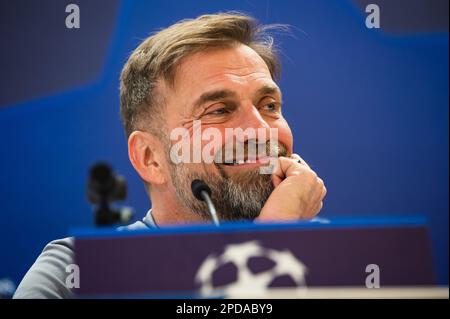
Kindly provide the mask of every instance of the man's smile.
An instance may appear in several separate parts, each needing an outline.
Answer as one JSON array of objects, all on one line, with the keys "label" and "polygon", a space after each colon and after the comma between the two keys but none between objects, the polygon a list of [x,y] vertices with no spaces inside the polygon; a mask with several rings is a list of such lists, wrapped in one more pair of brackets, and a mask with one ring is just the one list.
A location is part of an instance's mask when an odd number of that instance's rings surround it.
[{"label": "man's smile", "polygon": [[269,163],[271,158],[271,157],[265,155],[263,156],[255,157],[255,156],[238,159],[234,159],[231,161],[226,159],[224,163],[220,163],[218,164],[233,167],[246,168],[257,167],[261,165],[265,165]]}]

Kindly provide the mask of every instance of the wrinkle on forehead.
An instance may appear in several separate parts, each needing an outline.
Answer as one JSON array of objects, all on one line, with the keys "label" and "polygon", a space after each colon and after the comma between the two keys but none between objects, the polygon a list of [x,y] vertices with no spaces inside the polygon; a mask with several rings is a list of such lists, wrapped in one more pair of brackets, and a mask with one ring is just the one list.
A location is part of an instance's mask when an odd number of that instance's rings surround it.
[{"label": "wrinkle on forehead", "polygon": [[234,72],[220,73],[212,75],[204,80],[208,80],[209,84],[212,85],[225,80],[228,80],[241,82],[246,81],[248,82],[258,80],[263,80],[272,79],[267,77],[267,73],[260,71],[255,71],[247,73],[241,72]]},{"label": "wrinkle on forehead", "polygon": [[265,78],[272,79],[269,69],[264,61],[254,50],[249,47],[241,44],[240,46],[231,48],[222,48],[213,50],[209,50],[205,52],[199,52],[187,57],[184,61],[182,61],[177,69],[175,80],[175,87],[185,87],[185,83],[207,85],[209,81],[220,78],[226,79],[226,76],[231,76],[251,79],[252,77],[257,78]]}]

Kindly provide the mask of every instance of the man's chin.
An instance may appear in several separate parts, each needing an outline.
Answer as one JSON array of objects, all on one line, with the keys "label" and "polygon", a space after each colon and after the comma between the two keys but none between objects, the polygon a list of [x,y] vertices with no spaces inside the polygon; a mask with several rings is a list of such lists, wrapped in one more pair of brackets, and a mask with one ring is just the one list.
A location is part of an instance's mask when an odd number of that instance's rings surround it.
[{"label": "man's chin", "polygon": [[215,164],[219,173],[207,172],[195,172],[182,165],[175,166],[171,173],[173,184],[176,190],[179,203],[202,217],[206,219],[210,219],[209,213],[205,204],[197,200],[192,194],[190,187],[192,180],[197,179],[203,180],[212,189],[212,199],[216,207],[218,213],[221,220],[231,221],[246,220],[252,220],[259,216],[261,210],[273,189],[270,174],[260,174],[260,166],[235,169],[226,168],[219,164]]},{"label": "man's chin", "polygon": [[273,170],[273,166],[259,165],[244,165],[246,166],[238,167],[220,167],[219,171],[220,171],[221,175],[226,178],[231,180],[240,179],[241,174],[242,175],[248,175],[255,176],[255,178],[258,178],[258,175],[270,175],[270,174]]},{"label": "man's chin", "polygon": [[236,182],[240,181],[246,183],[241,179],[244,177],[252,177],[252,179],[259,179],[260,172],[261,170],[262,164],[258,163],[246,163],[244,164],[236,165],[216,164],[222,176],[231,181]]},{"label": "man's chin", "polygon": [[226,181],[222,186],[220,195],[215,198],[217,202],[223,219],[228,220],[252,220],[259,216],[260,211],[273,190],[273,186],[271,180],[271,176],[266,174],[260,174],[259,166],[254,168],[242,169],[234,171],[225,177]]}]

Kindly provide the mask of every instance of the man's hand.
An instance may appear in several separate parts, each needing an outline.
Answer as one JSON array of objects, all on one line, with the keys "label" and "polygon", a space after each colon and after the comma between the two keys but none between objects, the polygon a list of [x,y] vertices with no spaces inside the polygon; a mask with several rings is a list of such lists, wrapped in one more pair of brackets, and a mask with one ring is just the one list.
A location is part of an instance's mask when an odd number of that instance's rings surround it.
[{"label": "man's hand", "polygon": [[279,158],[272,174],[272,182],[275,188],[262,209],[260,215],[256,220],[261,221],[290,220],[305,219],[310,219],[317,215],[323,205],[323,200],[326,194],[326,189],[323,182],[301,157],[294,153],[291,158],[281,157]]}]

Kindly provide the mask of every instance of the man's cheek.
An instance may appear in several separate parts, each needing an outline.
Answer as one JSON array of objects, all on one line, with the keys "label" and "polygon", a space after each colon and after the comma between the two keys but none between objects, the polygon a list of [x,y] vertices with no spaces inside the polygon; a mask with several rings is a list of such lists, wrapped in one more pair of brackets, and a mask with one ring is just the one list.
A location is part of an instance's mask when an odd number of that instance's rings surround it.
[{"label": "man's cheek", "polygon": [[221,163],[223,159],[223,148],[224,146],[222,141],[223,139],[221,135],[208,136],[202,141],[201,150],[194,150],[194,152],[198,152],[198,154],[201,154],[201,159],[202,163],[207,164]]},{"label": "man's cheek", "polygon": [[278,120],[280,121],[276,127],[278,131],[278,143],[284,144],[284,145],[287,149],[288,154],[292,154],[293,150],[293,136],[290,128],[286,121],[283,118],[282,120]]}]

